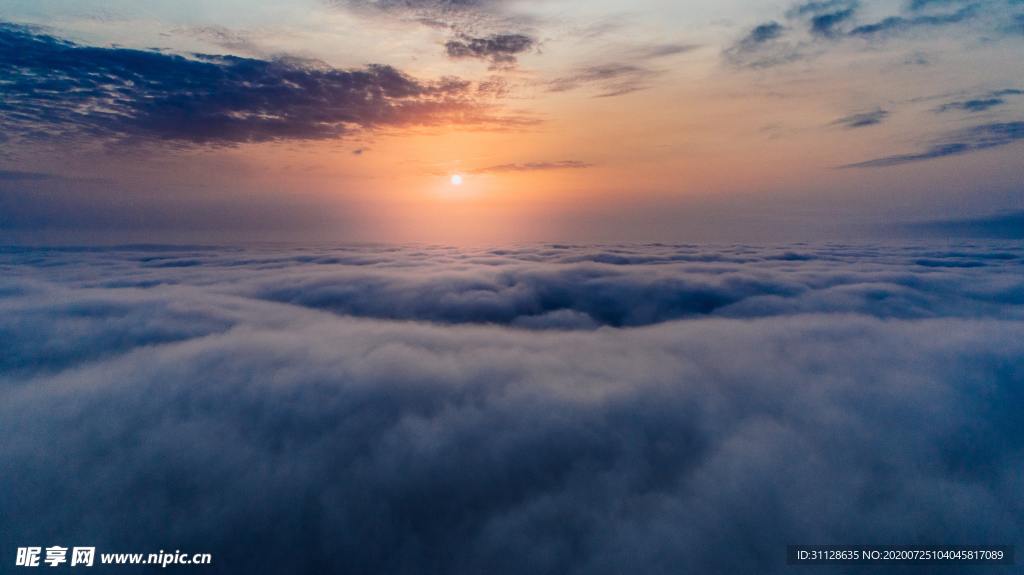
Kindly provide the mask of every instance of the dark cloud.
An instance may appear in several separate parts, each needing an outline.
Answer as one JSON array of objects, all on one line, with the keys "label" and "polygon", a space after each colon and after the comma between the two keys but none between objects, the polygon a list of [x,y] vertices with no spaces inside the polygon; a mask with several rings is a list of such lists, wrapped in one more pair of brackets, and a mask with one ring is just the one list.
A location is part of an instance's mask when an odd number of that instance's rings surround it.
[{"label": "dark cloud", "polygon": [[[503,250],[373,247],[334,249],[139,247],[76,250],[5,248],[0,253],[0,361],[0,457],[14,473],[0,473],[0,547],[94,544],[100,552],[155,552],[168,549],[214,554],[210,573],[559,573],[786,573],[784,546],[795,541],[902,543],[1020,541],[1024,534],[1020,499],[1024,429],[1020,414],[1024,346],[1019,243],[813,246],[537,246]],[[422,277],[525,267],[538,277],[613,268],[641,283],[667,275],[682,285],[723,274],[742,274],[779,284],[815,286],[814,293],[763,294],[736,317],[698,317],[640,328],[566,332],[358,319],[244,296],[236,281],[307,283],[334,275],[340,289],[344,270],[393,272],[411,289]],[[605,293],[594,299],[638,313],[658,300]],[[537,321],[583,326],[584,319],[567,311]],[[472,295],[436,285],[438,301]],[[385,307],[397,289],[377,297]],[[511,285],[499,298],[517,297]]]},{"label": "dark cloud", "polygon": [[868,168],[887,167],[969,153],[982,150],[1010,145],[1024,138],[1024,122],[1005,122],[980,125],[952,133],[937,141],[921,152],[888,156],[842,166],[844,168]]},{"label": "dark cloud", "polygon": [[882,123],[889,115],[888,111],[879,108],[873,111],[858,113],[840,118],[834,121],[832,125],[837,125],[849,129],[865,127],[876,125]]},{"label": "dark cloud", "polygon": [[969,5],[953,13],[932,15],[922,15],[910,17],[896,16],[889,17],[873,23],[861,25],[854,28],[848,33],[852,36],[865,36],[908,31],[913,29],[946,26],[963,22],[978,14],[977,6]]},{"label": "dark cloud", "polygon": [[758,25],[733,45],[725,49],[723,53],[727,60],[734,65],[756,68],[768,67],[784,63],[799,58],[799,53],[797,48],[787,43],[779,42],[788,28],[777,22],[773,21]]},{"label": "dark cloud", "polygon": [[611,62],[602,64],[592,65],[583,67],[548,83],[548,92],[562,92],[585,87],[596,87],[599,92],[596,97],[612,97],[627,94],[648,88],[652,79],[661,73],[641,65]]},{"label": "dark cloud", "polygon": [[1013,3],[1005,0],[984,0],[967,2],[956,0],[926,0],[912,3],[896,14],[873,21],[864,21],[861,4],[858,0],[824,0],[801,3],[785,12],[785,23],[772,21],[759,26],[724,50],[723,54],[728,62],[736,66],[757,68],[774,66],[814,57],[847,38],[886,38],[921,30],[942,28],[975,21],[984,22],[990,36],[1005,35],[1005,19],[1014,17],[1006,12],[1013,9]]},{"label": "dark cloud", "polygon": [[589,168],[593,164],[577,160],[564,160],[560,161],[536,162],[505,164],[490,166],[473,170],[469,173],[488,173],[511,172],[538,171],[568,169],[576,169]]},{"label": "dark cloud", "polygon": [[1011,238],[1018,239],[1024,239],[1024,212],[1019,211],[974,217],[938,220],[910,224],[904,227],[909,231],[918,234],[923,233],[934,236],[951,237]]},{"label": "dark cloud", "polygon": [[853,7],[840,10],[816,15],[811,20],[811,31],[813,34],[827,37],[833,37],[839,34],[837,27],[853,18],[855,11]]},{"label": "dark cloud", "polygon": [[1008,88],[991,92],[990,95],[994,97],[1017,96],[1024,95],[1024,90],[1013,88]]},{"label": "dark cloud", "polygon": [[859,7],[859,2],[852,0],[824,0],[807,2],[794,6],[784,14],[790,26],[775,21],[771,21],[758,25],[732,45],[724,50],[724,55],[731,64],[743,67],[759,68],[775,66],[802,59],[806,48],[799,42],[785,41],[784,37],[793,32],[793,26],[806,26],[812,37],[832,38],[840,35],[837,28],[844,23],[853,19]]},{"label": "dark cloud", "polygon": [[11,170],[0,170],[0,182],[13,182],[42,181],[51,180],[59,177],[52,174],[46,173]]},{"label": "dark cloud", "polygon": [[452,77],[431,83],[417,80],[389,66],[373,65],[361,70],[342,70],[305,62],[202,55],[187,57],[154,51],[82,46],[18,26],[0,25],[0,72],[5,78],[3,98],[0,102],[0,123],[6,131],[31,138],[77,135],[102,138],[176,141],[197,144],[227,144],[287,139],[331,139],[355,130],[371,130],[378,127],[460,123],[470,125],[501,127],[516,123],[514,118],[503,118],[472,98],[472,84]]},{"label": "dark cloud", "polygon": [[524,34],[496,34],[485,37],[473,37],[462,35],[455,39],[449,40],[445,45],[446,51],[449,57],[458,59],[463,58],[472,58],[488,60],[494,69],[516,65],[516,55],[529,51],[536,46],[536,39]]},{"label": "dark cloud", "polygon": [[952,5],[961,5],[967,3],[965,0],[911,0],[909,7],[913,11],[918,11],[935,7],[944,7]]},{"label": "dark cloud", "polygon": [[757,26],[750,31],[740,42],[741,45],[752,47],[763,44],[769,41],[780,37],[785,30],[784,26],[776,22],[772,21]]},{"label": "dark cloud", "polygon": [[810,1],[798,4],[790,8],[786,13],[787,18],[793,18],[802,16],[815,15],[832,12],[838,9],[844,9],[858,6],[860,3],[852,0],[828,0],[814,1]]},{"label": "dark cloud", "polygon": [[985,111],[994,107],[1000,106],[1006,103],[1006,99],[995,97],[982,98],[953,102],[940,106],[936,111],[943,112],[951,110],[959,110],[971,112],[976,112]]},{"label": "dark cloud", "polygon": [[1024,14],[1018,14],[1013,17],[1011,25],[1007,27],[1008,32],[1012,34],[1024,35]]},{"label": "dark cloud", "polygon": [[1023,95],[1024,91],[1016,89],[1005,89],[996,91],[974,98],[946,103],[936,108],[936,112],[940,113],[955,110],[970,112],[980,112],[1004,105],[1008,96]]},{"label": "dark cloud", "polygon": [[860,8],[860,2],[856,0],[825,0],[807,2],[795,6],[785,13],[788,20],[804,20],[811,35],[829,38],[836,37],[842,33],[838,28],[843,24],[853,19]]}]

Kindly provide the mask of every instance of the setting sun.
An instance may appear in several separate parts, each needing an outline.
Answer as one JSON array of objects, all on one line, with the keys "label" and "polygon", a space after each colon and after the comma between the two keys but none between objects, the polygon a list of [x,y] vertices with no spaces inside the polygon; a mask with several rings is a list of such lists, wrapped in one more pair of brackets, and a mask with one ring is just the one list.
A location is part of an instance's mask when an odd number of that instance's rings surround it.
[{"label": "setting sun", "polygon": [[462,185],[463,181],[463,180],[462,176],[458,174],[455,174],[451,176],[450,181],[452,185],[458,186]]}]

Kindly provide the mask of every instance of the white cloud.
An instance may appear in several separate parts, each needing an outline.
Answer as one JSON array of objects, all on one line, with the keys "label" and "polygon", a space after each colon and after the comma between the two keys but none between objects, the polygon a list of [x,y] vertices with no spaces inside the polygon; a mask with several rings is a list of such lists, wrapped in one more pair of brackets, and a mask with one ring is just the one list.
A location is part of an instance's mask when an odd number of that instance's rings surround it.
[{"label": "white cloud", "polygon": [[[217,250],[57,252],[4,252],[0,315],[7,362],[0,378],[0,460],[17,472],[0,474],[5,511],[0,517],[2,545],[86,543],[114,550],[183,549],[212,552],[220,572],[505,573],[574,573],[783,572],[784,545],[794,543],[1012,542],[1023,536],[1020,503],[1024,428],[1019,417],[1024,348],[1019,292],[1020,247],[991,245],[950,249],[881,247],[696,248],[680,247],[537,248],[505,253],[373,248],[319,252]],[[602,323],[586,297],[640,306],[671,293],[669,286],[705,285],[740,295],[740,301],[678,320],[677,307],[653,307],[643,327],[545,331],[518,328],[526,320],[579,328],[583,318]],[[370,290],[399,310],[387,315],[378,307],[297,306],[263,299],[284,284],[300,295],[327,287]],[[480,309],[508,310],[506,325],[470,325]],[[563,306],[525,306],[552,285],[560,286]],[[939,268],[918,261],[979,262],[979,267]],[[629,265],[594,264],[610,255],[646,261]],[[402,320],[336,315],[319,307]],[[446,302],[439,314],[415,301]]]}]

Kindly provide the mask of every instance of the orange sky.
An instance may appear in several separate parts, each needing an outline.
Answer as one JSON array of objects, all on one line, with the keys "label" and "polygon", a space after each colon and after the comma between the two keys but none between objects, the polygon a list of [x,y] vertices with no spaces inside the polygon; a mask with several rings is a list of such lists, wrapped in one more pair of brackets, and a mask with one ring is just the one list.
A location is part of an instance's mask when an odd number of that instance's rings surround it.
[{"label": "orange sky", "polygon": [[[1014,209],[1021,204],[1020,145],[1024,94],[1013,82],[1022,76],[1024,36],[1000,26],[1017,15],[1012,2],[987,0],[985,14],[958,16],[956,0],[918,13],[897,2],[834,2],[829,5],[770,2],[696,2],[686,10],[672,2],[470,2],[455,8],[435,0],[398,4],[309,0],[288,5],[247,1],[243,17],[232,1],[216,6],[156,4],[145,10],[131,3],[81,4],[71,11],[59,2],[13,2],[7,15],[43,48],[47,37],[98,49],[96,67],[135,49],[199,60],[195,53],[232,55],[310,78],[382,63],[425,90],[445,90],[395,102],[427,106],[400,120],[345,112],[346,101],[323,100],[326,114],[347,120],[315,135],[309,93],[290,93],[268,108],[231,110],[232,100],[218,101],[212,112],[248,131],[261,118],[282,118],[282,132],[238,137],[199,117],[163,118],[163,108],[141,108],[139,103],[192,97],[160,78],[160,93],[144,97],[125,91],[114,96],[129,124],[113,127],[98,115],[106,103],[78,101],[62,105],[84,113],[90,136],[46,140],[30,136],[41,128],[74,133],[78,125],[45,125],[59,114],[6,118],[12,138],[0,169],[44,177],[15,177],[19,204],[39,200],[14,227],[26,234],[39,227],[103,227],[98,221],[173,228],[183,222],[267,233],[268,220],[284,237],[310,233],[324,238],[478,241],[574,236],[643,238],[757,229],[835,229],[843,224]],[[95,196],[96,221],[78,226],[65,214],[47,215],[50,204],[76,205],[84,192]],[[825,31],[817,18],[842,5],[855,8]],[[43,69],[39,74],[70,81],[62,70]],[[899,25],[876,33],[874,28],[895,18]],[[86,190],[72,199],[59,196],[71,188]],[[219,226],[217,213],[232,211],[237,213]],[[451,174],[463,175],[463,186],[450,185]],[[261,214],[248,227],[243,213]],[[931,25],[938,14],[951,23]]]}]

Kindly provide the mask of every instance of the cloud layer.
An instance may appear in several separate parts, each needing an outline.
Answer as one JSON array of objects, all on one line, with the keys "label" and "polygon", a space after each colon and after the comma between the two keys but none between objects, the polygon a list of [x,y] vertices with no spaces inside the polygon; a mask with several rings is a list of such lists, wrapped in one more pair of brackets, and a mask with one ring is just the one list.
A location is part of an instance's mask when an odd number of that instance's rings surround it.
[{"label": "cloud layer", "polygon": [[1020,499],[1024,429],[1019,416],[1024,378],[1024,253],[1018,243],[936,244],[897,246],[542,246],[479,251],[444,248],[248,249],[145,246],[74,250],[9,248],[0,253],[0,358],[0,459],[17,472],[0,474],[0,546],[92,544],[109,551],[187,550],[214,553],[213,572],[529,573],[782,573],[789,543],[1016,543],[1024,536]]}]

